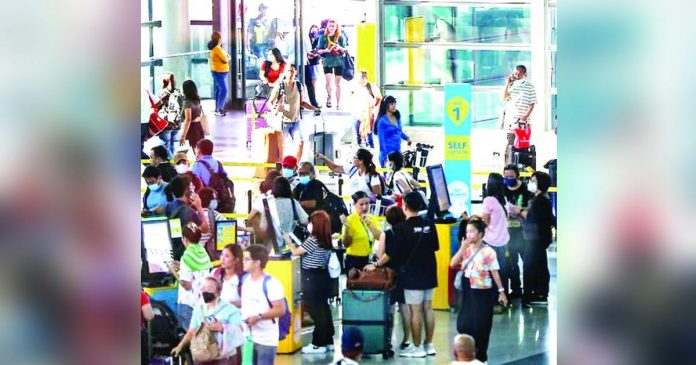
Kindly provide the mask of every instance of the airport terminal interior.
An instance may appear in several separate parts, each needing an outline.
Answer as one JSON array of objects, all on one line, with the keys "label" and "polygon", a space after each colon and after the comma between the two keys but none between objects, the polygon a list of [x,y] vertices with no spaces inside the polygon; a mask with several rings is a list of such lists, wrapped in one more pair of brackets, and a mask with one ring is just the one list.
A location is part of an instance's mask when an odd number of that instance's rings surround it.
[{"label": "airport terminal interior", "polygon": [[[371,195],[368,210],[383,231],[391,227],[384,218],[387,205],[406,206],[402,187],[394,187],[390,152],[400,153],[409,188],[421,187],[424,199],[421,214],[428,216],[436,226],[440,249],[435,254],[438,286],[433,293],[435,355],[404,357],[399,347],[403,334],[399,310],[393,315],[392,354],[385,349],[361,357],[362,364],[449,364],[456,360],[454,341],[462,308],[462,292],[453,287],[457,270],[448,265],[462,243],[457,236],[462,218],[480,214],[491,226],[494,219],[487,202],[493,172],[500,175],[503,191],[520,182],[530,197],[529,207],[515,207],[515,202],[501,202],[505,230],[526,230],[531,221],[532,200],[548,199],[555,222],[557,204],[556,165],[557,96],[555,70],[556,50],[556,0],[473,0],[469,1],[355,0],[141,0],[141,147],[143,217],[142,242],[142,288],[152,303],[164,302],[179,319],[181,285],[168,268],[185,229],[169,208],[153,209],[147,196],[157,191],[157,184],[185,173],[178,165],[184,155],[193,174],[205,170],[200,182],[213,185],[210,171],[193,166],[205,154],[198,140],[212,141],[212,158],[220,162],[233,186],[234,211],[223,211],[212,242],[211,266],[220,266],[220,250],[228,243],[245,248],[250,242],[250,212],[265,216],[261,188],[269,171],[276,170],[294,186],[305,184],[298,172],[305,161],[316,167],[316,178],[344,202],[348,213],[357,212],[352,196],[357,190],[351,166],[360,166],[358,149],[369,150],[385,190]],[[549,276],[544,300],[525,302],[519,293],[506,292],[510,306],[495,305],[487,353],[487,364],[555,364],[557,335],[556,262],[555,227],[549,227],[553,239],[543,249]],[[288,336],[279,342],[273,364],[330,363],[342,358],[342,338],[346,309],[349,278],[344,271],[337,280],[339,298],[330,296],[329,306],[334,327],[334,349],[303,354],[303,347],[312,346],[315,319],[304,309],[299,259],[290,260],[283,250],[273,245],[266,271],[282,284],[292,321]],[[505,242],[490,252],[502,252],[506,283],[512,266],[519,268],[517,279],[526,285],[524,254],[512,255]],[[161,164],[154,150],[163,145],[167,159],[179,175],[149,179],[147,167]],[[143,363],[158,364],[168,356],[149,339],[143,341]],[[334,248],[341,252],[345,226],[332,235]],[[294,216],[292,212],[278,210],[271,221]],[[381,243],[367,231],[372,251]],[[152,336],[152,324],[143,325],[144,336]],[[200,101],[189,94],[192,80]],[[530,243],[520,238],[523,253]],[[162,247],[171,259],[159,258]],[[343,173],[330,166],[334,164],[345,167]],[[299,100],[293,96],[294,89],[300,89]],[[220,207],[222,197],[213,186]],[[327,164],[317,153],[334,162]]]}]

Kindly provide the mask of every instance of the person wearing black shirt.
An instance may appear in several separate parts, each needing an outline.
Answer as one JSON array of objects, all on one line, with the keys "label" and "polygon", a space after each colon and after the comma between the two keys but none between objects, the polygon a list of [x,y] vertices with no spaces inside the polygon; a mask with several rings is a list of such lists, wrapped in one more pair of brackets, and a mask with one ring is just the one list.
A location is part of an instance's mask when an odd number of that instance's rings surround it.
[{"label": "person wearing black shirt", "polygon": [[527,189],[535,195],[526,209],[521,209],[517,207],[512,207],[513,211],[518,212],[523,219],[523,231],[524,237],[527,241],[527,246],[524,255],[524,291],[522,301],[523,307],[529,307],[533,304],[547,304],[550,277],[547,259],[546,250],[552,242],[552,229],[556,224],[556,220],[553,214],[550,200],[547,193],[551,183],[551,177],[544,172],[536,171],[532,177]]},{"label": "person wearing black shirt", "polygon": [[161,176],[163,181],[169,183],[178,174],[175,168],[171,164],[168,159],[168,153],[166,148],[162,145],[158,145],[151,149],[150,160],[151,165],[157,167],[160,171]]},{"label": "person wearing black shirt", "polygon": [[[365,270],[371,271],[375,269],[375,266],[383,266],[391,269],[398,273],[399,269],[399,262],[385,253],[390,252],[394,257],[394,252],[401,250],[400,243],[395,240],[395,227],[404,222],[406,218],[402,209],[396,205],[392,205],[385,211],[385,217],[387,222],[391,228],[383,232],[378,241],[377,253],[378,261],[374,264],[366,265]],[[399,347],[401,351],[408,348],[410,344],[408,341],[411,331],[410,326],[410,311],[408,305],[405,304],[404,291],[401,282],[397,279],[395,288],[391,291],[390,300],[392,318],[394,318],[395,304],[398,303],[404,337]],[[393,322],[390,323],[389,338],[393,332]]]},{"label": "person wearing black shirt", "polygon": [[[509,300],[521,298],[522,294],[520,275],[520,269],[518,264],[519,258],[525,259],[523,257],[526,246],[526,241],[524,240],[521,219],[518,215],[510,213],[508,217],[508,229],[510,238],[508,246],[508,254],[506,258],[507,271],[510,282],[510,286],[511,292],[509,296]],[[533,195],[528,190],[526,184],[519,179],[519,169],[515,164],[509,164],[504,169],[504,183],[506,186],[504,193],[506,200],[509,205],[514,205],[520,208],[527,207],[530,199]]]},{"label": "person wearing black shirt", "polygon": [[313,164],[309,162],[302,162],[298,168],[298,184],[293,191],[293,198],[299,201],[304,210],[309,214],[318,209],[323,201],[323,184],[319,181],[315,179],[315,169]]},{"label": "person wearing black shirt", "polygon": [[[437,266],[435,252],[439,250],[439,244],[435,226],[432,222],[425,220],[417,214],[424,205],[421,195],[417,192],[410,192],[403,197],[403,209],[406,217],[406,221],[394,228],[394,241],[398,242],[398,250],[391,252],[387,246],[386,255],[377,262],[377,267],[392,258],[399,263],[398,279],[404,290],[404,299],[410,310],[413,345],[401,351],[400,356],[405,357],[419,357],[434,356],[436,352],[432,342],[435,324],[432,302],[433,289],[437,287]],[[421,345],[421,319],[425,315],[425,327],[426,337],[422,347]]]}]

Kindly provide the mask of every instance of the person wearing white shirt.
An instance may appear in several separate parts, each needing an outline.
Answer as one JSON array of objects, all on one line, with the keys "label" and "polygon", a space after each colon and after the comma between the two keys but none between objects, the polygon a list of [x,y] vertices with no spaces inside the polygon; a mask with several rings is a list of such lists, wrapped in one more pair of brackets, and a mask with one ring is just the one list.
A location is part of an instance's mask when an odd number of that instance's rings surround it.
[{"label": "person wearing white shirt", "polygon": [[[264,269],[269,259],[268,252],[263,245],[250,245],[243,254],[243,266],[246,274],[242,280],[241,311],[242,320],[247,324],[249,334],[253,343],[253,364],[273,364],[279,341],[279,327],[277,318],[283,315],[286,310],[285,306],[283,286],[279,281],[265,274]],[[264,284],[267,289],[264,293]]]},{"label": "person wearing white shirt", "polygon": [[343,166],[337,164],[330,160],[325,156],[319,153],[315,153],[316,158],[325,162],[326,166],[333,172],[341,174],[347,174],[349,178],[347,195],[352,195],[359,191],[365,192],[373,203],[377,197],[384,194],[384,185],[382,178],[376,170],[376,166],[372,160],[374,155],[368,150],[360,147],[353,158],[353,166],[348,170]]},{"label": "person wearing white shirt", "polygon": [[484,363],[476,359],[475,341],[473,337],[469,335],[465,334],[460,334],[454,337],[454,352],[456,359],[450,364],[455,365],[484,365]]}]

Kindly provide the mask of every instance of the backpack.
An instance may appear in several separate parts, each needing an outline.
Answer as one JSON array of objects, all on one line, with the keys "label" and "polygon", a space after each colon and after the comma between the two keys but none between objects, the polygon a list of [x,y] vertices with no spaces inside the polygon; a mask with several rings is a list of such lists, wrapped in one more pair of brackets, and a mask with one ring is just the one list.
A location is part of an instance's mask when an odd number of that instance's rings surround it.
[{"label": "backpack", "polygon": [[[292,319],[288,304],[286,298],[283,298],[285,309],[284,313],[278,318],[279,328],[279,340],[284,340],[289,333]],[[267,282],[272,278],[270,275],[264,274],[263,285],[263,291],[268,303],[269,307],[273,308],[272,307],[272,303],[268,297]],[[250,274],[244,274],[240,286],[245,282],[249,275]],[[275,323],[275,318],[271,320]]]},{"label": "backpack", "polygon": [[[206,167],[210,174],[210,179],[207,186],[211,187],[217,194],[218,206],[216,210],[221,213],[233,213],[236,201],[234,193],[234,184],[226,175],[219,173],[215,173],[207,162],[201,160],[197,162],[200,162]],[[218,171],[223,171],[222,165],[218,160]]]},{"label": "backpack", "polygon": [[322,210],[329,214],[331,225],[332,233],[341,233],[342,223],[340,217],[342,215],[348,216],[348,211],[343,199],[328,190],[328,189],[324,184],[320,182],[324,193],[321,204],[318,204],[317,210]]},{"label": "backpack", "polygon": [[149,323],[149,340],[151,347],[151,356],[157,355],[166,356],[170,355],[172,349],[177,346],[180,340],[185,333],[184,329],[180,328],[176,317],[170,308],[164,302],[150,299],[150,301],[155,317]]}]

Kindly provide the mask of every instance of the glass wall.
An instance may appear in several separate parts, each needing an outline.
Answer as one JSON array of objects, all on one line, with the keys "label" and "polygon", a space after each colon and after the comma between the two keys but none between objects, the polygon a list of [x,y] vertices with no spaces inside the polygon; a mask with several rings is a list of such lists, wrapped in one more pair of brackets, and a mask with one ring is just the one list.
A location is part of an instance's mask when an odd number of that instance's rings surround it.
[{"label": "glass wall", "polygon": [[506,79],[516,64],[531,66],[531,12],[529,2],[506,3],[502,1],[498,4],[491,1],[471,1],[464,4],[454,1],[415,1],[412,5],[407,1],[380,0],[380,31],[382,35],[382,46],[380,50],[381,82],[384,92],[395,96],[407,125],[442,125],[443,86],[448,83],[471,83],[473,87],[472,121],[474,128],[494,128],[498,116],[502,109],[501,93]]},{"label": "glass wall", "polygon": [[556,76],[557,54],[557,10],[556,1],[554,0],[548,2],[548,10],[547,14],[548,30],[548,58],[550,58],[550,73],[549,77],[550,81],[549,92],[548,94],[550,98],[549,107],[549,116],[551,127],[554,131],[557,127],[557,99]]}]

